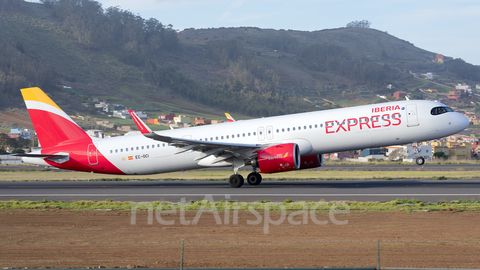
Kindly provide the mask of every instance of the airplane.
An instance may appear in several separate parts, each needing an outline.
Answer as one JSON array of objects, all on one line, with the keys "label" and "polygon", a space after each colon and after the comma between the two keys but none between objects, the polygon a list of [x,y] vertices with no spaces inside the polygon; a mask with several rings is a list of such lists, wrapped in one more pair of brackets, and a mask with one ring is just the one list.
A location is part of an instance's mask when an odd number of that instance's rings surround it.
[{"label": "airplane", "polygon": [[226,118],[227,116],[228,122],[235,122],[234,118],[232,116],[231,117],[229,113],[225,113]]},{"label": "airplane", "polygon": [[[245,180],[237,171],[244,166],[252,166],[252,172],[247,176],[246,181],[254,187],[262,182],[261,173],[275,173],[320,167],[323,163],[323,154],[327,153],[419,142],[443,137],[457,133],[465,129],[469,124],[468,118],[439,102],[423,100],[408,100],[271,117],[171,130],[153,132],[145,123],[132,112],[129,112],[141,132],[140,134],[108,138],[93,138],[88,135],[55,103],[38,87],[20,89],[42,148],[22,157],[23,162],[40,165],[49,165],[57,168],[88,172],[127,175],[152,174],[199,169],[210,167],[232,167],[233,173],[228,180],[229,185],[234,188],[242,187]],[[419,165],[423,165],[425,161],[423,157],[418,157],[415,162]]]}]

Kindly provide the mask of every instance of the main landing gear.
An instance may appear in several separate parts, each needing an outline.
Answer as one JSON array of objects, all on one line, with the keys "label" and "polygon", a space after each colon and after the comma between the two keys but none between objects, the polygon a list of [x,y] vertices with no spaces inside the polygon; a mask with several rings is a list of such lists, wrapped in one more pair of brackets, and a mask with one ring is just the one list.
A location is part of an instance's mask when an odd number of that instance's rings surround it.
[{"label": "main landing gear", "polygon": [[[242,186],[244,184],[245,180],[242,175],[241,176],[238,172],[239,169],[247,164],[244,159],[235,158],[233,161],[233,166],[234,174],[229,177],[228,182],[231,188],[238,188]],[[259,185],[260,184],[262,180],[262,176],[257,172],[256,171],[258,167],[256,166],[252,166],[254,171],[249,174],[248,175],[246,179],[249,184],[253,186]],[[249,166],[252,163],[248,163]]]},{"label": "main landing gear", "polygon": [[230,176],[228,180],[230,187],[237,188],[241,187],[244,183],[244,179],[242,175],[238,174],[234,174]]},{"label": "main landing gear", "polygon": [[[232,175],[231,175],[228,180],[230,187],[237,188],[241,187],[244,183],[245,181],[242,175],[241,175],[237,173]],[[248,175],[246,181],[247,179],[248,184],[249,184],[253,186],[259,185],[262,181],[262,175],[256,172],[253,172]]]}]

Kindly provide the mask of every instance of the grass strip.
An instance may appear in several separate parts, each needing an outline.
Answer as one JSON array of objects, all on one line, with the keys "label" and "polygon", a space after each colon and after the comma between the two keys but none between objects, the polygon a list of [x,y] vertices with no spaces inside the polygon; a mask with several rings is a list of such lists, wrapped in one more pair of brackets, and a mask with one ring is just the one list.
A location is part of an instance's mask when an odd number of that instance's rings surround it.
[{"label": "grass strip", "polygon": [[42,211],[52,211],[62,209],[72,211],[112,210],[121,211],[129,211],[134,207],[138,210],[178,210],[195,211],[204,209],[221,211],[238,209],[241,210],[249,210],[253,209],[260,210],[267,208],[270,210],[309,210],[314,209],[322,211],[329,210],[335,205],[336,209],[343,210],[348,206],[349,210],[370,211],[408,211],[406,212],[419,211],[425,212],[434,211],[480,211],[480,201],[468,200],[439,201],[435,203],[425,202],[414,199],[399,199],[387,202],[367,202],[345,201],[333,201],[327,202],[323,200],[317,201],[294,201],[288,198],[283,202],[272,202],[269,200],[261,200],[254,202],[224,201],[210,202],[206,200],[192,201],[184,203],[176,203],[163,201],[139,203],[127,202],[119,202],[109,199],[102,201],[72,201],[68,202],[51,200],[33,201],[23,201],[17,200],[0,201],[0,210],[17,209],[34,209]]}]

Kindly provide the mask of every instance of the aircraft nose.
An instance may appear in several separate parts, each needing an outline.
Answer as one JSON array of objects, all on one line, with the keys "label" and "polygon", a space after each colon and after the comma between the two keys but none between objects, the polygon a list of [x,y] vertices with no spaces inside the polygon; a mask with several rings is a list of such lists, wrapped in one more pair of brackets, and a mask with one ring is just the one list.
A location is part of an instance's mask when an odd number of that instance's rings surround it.
[{"label": "aircraft nose", "polygon": [[458,124],[461,129],[462,130],[466,129],[469,126],[470,122],[470,121],[466,116],[459,114]]}]

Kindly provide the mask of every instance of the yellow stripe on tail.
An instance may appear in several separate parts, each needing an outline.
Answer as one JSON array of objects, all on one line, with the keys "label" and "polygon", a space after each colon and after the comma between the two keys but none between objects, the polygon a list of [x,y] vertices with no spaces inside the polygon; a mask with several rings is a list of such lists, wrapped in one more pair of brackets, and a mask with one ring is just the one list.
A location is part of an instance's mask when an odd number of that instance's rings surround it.
[{"label": "yellow stripe on tail", "polygon": [[21,89],[21,90],[24,100],[27,100],[36,101],[48,104],[57,108],[61,110],[61,108],[46,95],[40,88],[36,87],[31,87],[33,88],[29,88]]}]

